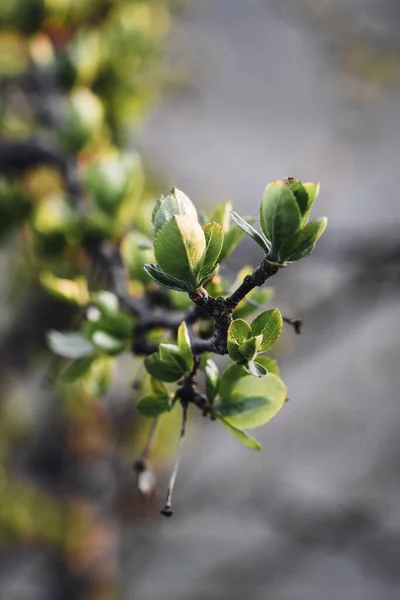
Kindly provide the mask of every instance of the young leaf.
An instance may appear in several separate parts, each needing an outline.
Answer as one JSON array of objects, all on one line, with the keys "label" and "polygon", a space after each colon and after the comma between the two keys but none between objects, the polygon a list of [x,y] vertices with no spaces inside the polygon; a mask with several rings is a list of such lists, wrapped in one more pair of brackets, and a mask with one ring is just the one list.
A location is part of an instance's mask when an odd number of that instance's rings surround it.
[{"label": "young leaf", "polygon": [[263,335],[263,338],[259,351],[262,352],[267,350],[275,343],[279,336],[282,328],[282,316],[278,309],[271,309],[264,312],[254,319],[251,325],[251,332],[253,336]]},{"label": "young leaf", "polygon": [[212,405],[218,391],[219,375],[219,370],[217,366],[213,360],[207,359],[205,363],[204,370],[205,375],[206,391],[207,398]]},{"label": "young leaf", "polygon": [[[247,322],[242,319],[237,319],[232,321],[229,327],[228,332],[228,340],[235,344],[239,345],[245,341],[250,338],[252,332],[250,327]],[[253,335],[258,335],[257,333]]]},{"label": "young leaf", "polygon": [[278,262],[280,261],[279,250],[282,245],[287,239],[295,234],[300,226],[301,220],[301,214],[294,195],[289,186],[282,180],[278,180],[268,185],[265,189],[260,207],[260,221],[261,227],[265,235],[272,242],[272,253],[271,260]]},{"label": "young leaf", "polygon": [[188,367],[188,362],[183,355],[179,347],[172,344],[161,343],[159,346],[159,353],[160,359],[166,366],[175,370],[181,370],[181,375],[183,375],[190,370]]},{"label": "young leaf", "polygon": [[185,361],[188,372],[193,368],[193,355],[191,350],[190,339],[187,327],[185,322],[183,321],[179,327],[177,335],[178,346],[181,354]]},{"label": "young leaf", "polygon": [[235,319],[230,325],[228,330],[228,334],[227,345],[229,355],[232,360],[236,362],[242,361],[244,359],[243,355],[239,352],[239,346],[248,339],[251,335],[251,331],[250,327],[244,320],[240,319]]},{"label": "young leaf", "polygon": [[220,254],[219,261],[222,262],[228,256],[233,252],[243,238],[245,233],[244,231],[235,225],[232,225],[224,234],[224,239],[222,249]]},{"label": "young leaf", "polygon": [[85,357],[92,356],[96,353],[96,349],[94,345],[80,333],[62,333],[55,330],[48,332],[47,339],[50,349],[55,353],[66,358],[77,359]]},{"label": "young leaf", "polygon": [[137,405],[138,410],[143,416],[150,417],[155,417],[163,413],[170,411],[171,407],[171,401],[169,395],[162,395],[153,393],[145,396],[140,399]]},{"label": "young leaf", "polygon": [[295,261],[310,255],[313,250],[318,240],[326,229],[327,223],[326,217],[321,218],[309,223],[302,229],[298,233],[291,243],[290,249],[286,250],[286,243],[282,248],[280,254],[284,256],[286,252],[286,257],[282,260]]},{"label": "young leaf", "polygon": [[[255,428],[264,424],[277,414],[284,403],[287,396],[287,391],[285,385],[276,375],[269,374],[264,377],[258,378],[250,376],[246,376],[235,382],[228,397],[221,397],[221,402],[214,408],[223,414],[231,411],[231,416],[224,416],[228,422],[236,427],[247,429]],[[237,414],[232,414],[237,406],[244,407],[244,411]]]},{"label": "young leaf", "polygon": [[219,382],[218,392],[221,399],[223,400],[230,397],[233,389],[237,382],[243,378],[248,376],[245,371],[236,364],[230,364],[222,373],[220,377]]},{"label": "young leaf", "polygon": [[251,360],[247,360],[239,363],[238,364],[241,368],[245,370],[246,372],[255,377],[263,377],[268,374],[268,370],[261,364],[255,361]]},{"label": "young leaf", "polygon": [[254,438],[245,432],[238,428],[234,426],[222,417],[217,417],[218,421],[236,437],[243,445],[252,450],[261,450],[262,448],[261,444]]},{"label": "young leaf", "polygon": [[152,264],[144,264],[143,267],[146,272],[156,283],[169,289],[181,292],[186,292],[191,291],[192,287],[185,282],[170,276],[165,273],[158,265]]},{"label": "young leaf", "polygon": [[198,222],[193,220],[186,216],[179,215],[174,217],[159,229],[154,241],[154,251],[156,260],[161,269],[171,277],[182,280],[192,285],[192,289],[195,289],[197,285],[197,275],[202,265],[202,259],[206,249],[206,242],[204,233]]},{"label": "young leaf", "polygon": [[242,229],[246,233],[258,244],[259,244],[266,254],[269,254],[271,247],[270,243],[265,236],[261,234],[241,217],[239,214],[234,211],[231,214],[232,219],[236,225]]},{"label": "young leaf", "polygon": [[174,382],[181,378],[183,373],[181,368],[169,366],[161,361],[158,351],[146,357],[144,360],[145,367],[148,373],[156,379],[165,382]]},{"label": "young leaf", "polygon": [[247,361],[252,361],[255,357],[260,349],[263,339],[263,335],[257,335],[259,336],[254,336],[250,338],[241,344],[239,346],[238,350]]},{"label": "young leaf", "polygon": [[209,273],[215,267],[222,249],[224,235],[221,226],[216,223],[208,223],[203,228],[206,241],[206,248],[203,263],[201,270],[201,275]]},{"label": "young leaf", "polygon": [[230,217],[230,213],[232,209],[232,204],[228,201],[221,204],[214,208],[214,209],[209,216],[211,222],[216,222],[221,226],[224,233],[228,231],[229,227]]},{"label": "young leaf", "polygon": [[152,223],[156,234],[161,227],[162,227],[174,217],[178,215],[185,216],[198,223],[198,217],[196,208],[189,198],[182,192],[176,188],[173,188],[168,196],[164,197],[163,196],[157,201],[152,213]]}]

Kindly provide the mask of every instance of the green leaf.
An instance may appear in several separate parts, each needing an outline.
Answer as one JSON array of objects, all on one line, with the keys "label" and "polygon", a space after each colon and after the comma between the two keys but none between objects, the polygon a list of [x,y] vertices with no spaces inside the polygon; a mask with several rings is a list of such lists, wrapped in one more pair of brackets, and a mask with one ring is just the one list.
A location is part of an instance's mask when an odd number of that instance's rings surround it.
[{"label": "green leaf", "polygon": [[211,222],[215,222],[219,224],[222,228],[223,232],[227,232],[229,228],[230,218],[230,213],[232,209],[232,204],[228,201],[221,204],[214,208],[214,209],[209,216]]},{"label": "green leaf", "polygon": [[169,395],[162,395],[153,393],[145,396],[140,399],[137,405],[138,410],[143,416],[150,417],[155,417],[163,413],[170,411],[171,407],[171,401]]},{"label": "green leaf", "polygon": [[203,368],[204,368],[206,388],[206,394],[209,401],[212,404],[216,396],[218,391],[219,375],[219,370],[217,366],[213,360],[207,359]]},{"label": "green leaf", "polygon": [[298,232],[296,236],[292,241],[291,245],[288,244],[288,251],[285,244],[281,250],[281,255],[286,256],[283,260],[290,261],[294,261],[299,260],[311,254],[318,240],[325,231],[327,224],[327,217],[323,217],[307,224],[303,229]]},{"label": "green leaf", "polygon": [[152,264],[144,264],[143,267],[147,274],[155,281],[160,285],[172,290],[188,293],[186,292],[191,291],[191,286],[185,282],[170,276],[165,273],[158,265]]},{"label": "green leaf", "polygon": [[237,319],[232,321],[229,327],[228,332],[228,340],[238,345],[246,341],[251,335],[251,329],[247,322],[242,319]]},{"label": "green leaf", "polygon": [[263,339],[263,335],[257,335],[259,336],[254,336],[243,342],[239,346],[238,350],[246,360],[251,361],[254,359],[261,347]]},{"label": "green leaf", "polygon": [[270,309],[257,316],[253,321],[251,325],[251,331],[253,336],[263,335],[263,337],[260,352],[266,351],[275,343],[279,336],[282,328],[282,317],[280,311],[277,309]]},{"label": "green leaf", "polygon": [[185,322],[182,322],[178,329],[177,337],[178,345],[181,354],[185,361],[188,372],[193,368],[193,355],[191,350],[190,339],[187,326]]},{"label": "green leaf", "polygon": [[[263,425],[276,415],[279,411],[284,403],[287,396],[287,391],[285,385],[276,375],[269,374],[264,377],[258,378],[247,375],[236,381],[232,387],[228,397],[223,397],[221,403],[215,406],[215,410],[223,414],[230,424],[240,428],[249,429]],[[230,417],[225,415],[230,412]]]},{"label": "green leaf", "polygon": [[281,246],[291,237],[296,233],[300,226],[301,222],[301,214],[294,195],[289,186],[282,180],[278,180],[268,185],[265,189],[260,207],[260,222],[263,232],[272,243],[271,260],[280,263],[280,258],[279,251]]},{"label": "green leaf", "polygon": [[246,233],[258,244],[259,244],[266,254],[269,254],[271,247],[270,243],[265,236],[261,234],[241,217],[239,214],[233,211],[231,214],[232,219],[236,225],[242,229]]},{"label": "green leaf", "polygon": [[203,263],[201,270],[201,276],[208,273],[214,269],[220,255],[222,248],[224,235],[221,226],[217,223],[208,223],[203,228],[206,241],[206,248]]},{"label": "green leaf", "polygon": [[198,223],[198,217],[196,208],[189,198],[182,192],[176,188],[173,188],[168,196],[164,197],[162,196],[157,201],[152,214],[152,222],[156,235],[160,228],[161,228],[175,216],[185,216]]},{"label": "green leaf", "polygon": [[154,241],[154,251],[156,260],[161,269],[171,277],[182,280],[193,286],[192,289],[196,289],[197,285],[197,276],[202,264],[202,260],[206,247],[206,242],[203,230],[197,221],[195,221],[186,216],[174,216],[171,220],[166,223],[161,229],[159,229]]},{"label": "green leaf", "polygon": [[82,334],[70,332],[71,333],[62,333],[55,330],[48,332],[47,339],[50,349],[55,353],[66,358],[77,359],[89,356],[93,356],[96,352],[95,346],[86,338]]},{"label": "green leaf", "polygon": [[261,450],[262,448],[261,444],[254,438],[245,432],[238,428],[234,426],[222,417],[217,417],[218,421],[223,424],[224,427],[230,431],[243,445],[252,450]]},{"label": "green leaf", "polygon": [[303,218],[303,224],[307,223],[312,207],[314,203],[318,196],[320,188],[320,184],[318,183],[303,182],[303,186],[307,192],[309,201],[308,206],[306,211],[304,211]]},{"label": "green leaf", "polygon": [[262,365],[268,372],[269,373],[277,375],[279,377],[280,374],[278,366],[276,360],[272,358],[269,356],[263,355],[259,355],[257,358],[257,363]]},{"label": "green leaf", "polygon": [[228,231],[224,233],[224,240],[222,250],[219,259],[220,263],[228,256],[233,252],[245,235],[244,231],[235,225],[232,225]]},{"label": "green leaf", "polygon": [[207,272],[201,271],[201,273],[198,278],[198,287],[202,286],[211,281],[212,279],[216,274],[218,270],[219,264],[217,263],[212,269]]},{"label": "green leaf", "polygon": [[232,360],[236,362],[242,361],[244,357],[239,350],[239,346],[248,339],[251,335],[251,331],[250,327],[243,319],[237,319],[232,321],[229,327],[228,331],[227,346],[229,355]]},{"label": "green leaf", "polygon": [[242,368],[236,364],[230,364],[222,373],[220,377],[219,382],[218,392],[221,399],[223,400],[230,397],[233,389],[237,382],[241,379],[248,376]]},{"label": "green leaf", "polygon": [[268,374],[268,370],[262,365],[255,361],[251,360],[247,360],[239,363],[237,364],[245,371],[251,375],[255,377],[263,377]]},{"label": "green leaf", "polygon": [[95,346],[107,354],[112,355],[118,354],[126,350],[126,343],[104,331],[96,330],[92,336],[92,341]]},{"label": "green leaf", "polygon": [[181,370],[181,374],[183,375],[191,369],[188,366],[188,362],[178,346],[171,344],[161,343],[159,346],[159,352],[160,360],[167,366],[172,369]]},{"label": "green leaf", "polygon": [[161,361],[158,351],[146,357],[144,360],[145,367],[148,373],[156,379],[165,382],[174,382],[182,377],[182,370],[181,368],[169,366]]}]

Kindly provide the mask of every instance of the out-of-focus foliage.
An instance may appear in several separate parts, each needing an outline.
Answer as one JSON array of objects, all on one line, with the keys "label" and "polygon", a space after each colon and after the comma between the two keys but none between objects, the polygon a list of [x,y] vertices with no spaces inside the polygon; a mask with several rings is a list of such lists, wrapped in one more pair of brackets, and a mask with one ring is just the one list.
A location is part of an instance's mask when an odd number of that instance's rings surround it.
[{"label": "out-of-focus foliage", "polygon": [[[100,460],[110,454],[112,426],[97,401],[108,392],[116,366],[112,355],[127,347],[132,337],[132,318],[121,313],[107,294],[88,291],[102,288],[98,273],[92,273],[88,251],[92,244],[121,242],[124,249],[138,244],[151,227],[144,217],[151,209],[147,202],[153,184],[146,177],[140,154],[127,146],[129,128],[142,120],[157,100],[168,75],[162,58],[176,0],[6,0],[0,2],[0,242],[7,253],[13,251],[14,272],[1,283],[12,287],[12,293],[32,307],[33,315],[24,335],[32,361],[37,361],[38,351],[45,349],[45,330],[49,324],[63,330],[82,321],[87,312],[86,331],[92,342],[83,341],[77,361],[76,346],[70,359],[55,362],[51,369],[55,411],[42,422],[40,439],[35,441],[35,430],[20,417],[24,411],[13,388],[0,387],[1,442],[0,493],[0,549],[21,544],[38,544],[60,553],[71,569],[81,561],[85,569],[95,557],[98,536],[112,539],[112,531],[106,531],[78,490],[59,483],[71,465]],[[42,465],[51,482],[42,489],[40,473],[38,482],[29,462],[15,469],[16,456],[32,446],[38,444],[38,454],[50,452],[50,463],[63,457],[55,476],[48,476],[47,458]],[[136,261],[125,264],[132,276],[130,294],[141,296],[149,279],[140,266],[152,257],[145,250],[141,261],[139,250]],[[120,430],[129,454],[132,434],[138,421],[136,417]],[[50,336],[51,345],[59,347],[68,343],[68,334]],[[6,356],[7,335],[13,336],[12,321],[1,351]],[[14,314],[15,331],[24,315]],[[36,338],[30,329],[40,331]]]}]

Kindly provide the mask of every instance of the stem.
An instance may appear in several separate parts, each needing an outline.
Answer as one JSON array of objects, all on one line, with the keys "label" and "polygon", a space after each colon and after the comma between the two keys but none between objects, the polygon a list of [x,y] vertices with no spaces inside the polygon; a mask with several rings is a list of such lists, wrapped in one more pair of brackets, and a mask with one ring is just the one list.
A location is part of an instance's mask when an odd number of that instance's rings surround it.
[{"label": "stem", "polygon": [[251,291],[256,287],[263,285],[267,280],[278,272],[279,268],[273,265],[271,265],[264,259],[260,265],[255,269],[251,275],[247,275],[242,283],[226,300],[227,306],[233,311],[244,298]]},{"label": "stem", "polygon": [[303,324],[301,319],[291,319],[287,317],[282,316],[283,321],[288,324],[292,326],[296,334],[301,334],[302,326]]},{"label": "stem", "polygon": [[186,403],[182,403],[183,414],[182,417],[182,423],[178,450],[176,455],[174,467],[171,475],[164,508],[161,510],[161,514],[167,517],[171,517],[173,515],[172,506],[172,497],[180,462],[186,430],[187,424],[188,405]]},{"label": "stem", "polygon": [[157,416],[153,420],[149,433],[146,445],[145,446],[141,455],[141,459],[143,460],[147,460],[149,456],[155,437],[159,421]]}]

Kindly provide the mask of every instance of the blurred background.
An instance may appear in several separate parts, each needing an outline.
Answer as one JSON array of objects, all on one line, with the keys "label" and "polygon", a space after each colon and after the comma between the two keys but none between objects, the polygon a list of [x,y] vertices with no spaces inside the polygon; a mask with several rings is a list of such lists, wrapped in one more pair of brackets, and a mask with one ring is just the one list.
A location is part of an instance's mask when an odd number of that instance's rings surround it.
[{"label": "blurred background", "polygon": [[[171,600],[229,599],[280,600],[398,600],[400,592],[400,441],[399,235],[400,211],[397,188],[400,129],[400,6],[397,0],[144,0],[2,0],[0,9],[0,587],[2,600],[100,599]],[[79,245],[80,235],[105,240],[120,238],[130,219],[145,233],[154,198],[175,184],[205,209],[229,198],[240,213],[255,215],[266,182],[285,176],[322,183],[313,216],[327,215],[330,225],[312,257],[278,273],[274,303],[286,316],[304,320],[302,336],[285,329],[276,355],[291,398],[277,418],[256,433],[265,451],[252,454],[212,424],[193,417],[177,484],[174,518],[162,519],[159,509],[179,428],[165,424],[153,458],[162,483],[152,505],[139,501],[131,465],[143,445],[145,424],[138,420],[132,383],[141,368],[129,355],[90,374],[86,384],[52,385],[53,359],[44,342],[47,329],[69,329],[80,315],[76,307],[56,299],[51,274],[69,278],[90,277],[90,266]],[[32,165],[31,152],[44,151],[50,143],[77,157],[86,192],[96,192],[100,171],[110,174],[100,185],[114,190],[122,180],[130,189],[117,209],[111,192],[89,207],[83,220],[79,218],[80,191],[70,170],[62,182],[58,169]],[[261,257],[255,245],[245,240],[224,268],[228,277],[245,264],[257,265]],[[102,392],[111,368],[115,370],[110,390]],[[76,288],[84,298],[87,292],[84,278]],[[17,151],[25,143],[26,158]]]}]

